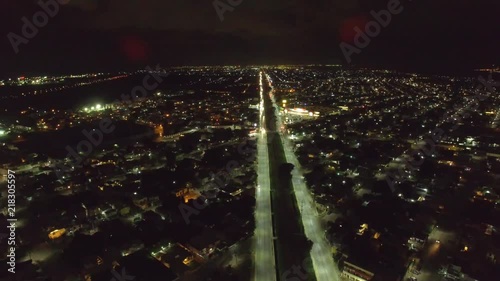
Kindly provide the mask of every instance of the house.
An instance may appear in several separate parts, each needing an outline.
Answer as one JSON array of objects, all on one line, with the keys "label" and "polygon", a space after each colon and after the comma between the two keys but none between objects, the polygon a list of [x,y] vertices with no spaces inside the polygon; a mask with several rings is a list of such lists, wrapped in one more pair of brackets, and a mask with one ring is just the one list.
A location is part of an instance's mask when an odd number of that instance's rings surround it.
[{"label": "house", "polygon": [[146,281],[175,281],[179,279],[177,275],[158,260],[152,257],[146,251],[140,251],[124,257],[117,262],[115,264],[114,268],[109,271],[93,275],[91,279],[93,281],[102,281],[117,280],[116,276],[121,276],[123,280]]},{"label": "house", "polygon": [[343,280],[354,281],[369,281],[373,279],[374,275],[374,273],[346,261],[345,260],[344,265],[341,273],[341,277],[345,279]]},{"label": "house", "polygon": [[196,260],[202,263],[209,259],[215,251],[217,246],[220,244],[221,240],[217,232],[211,229],[205,228],[200,234],[192,238],[189,242],[186,248],[193,253],[195,260]]}]

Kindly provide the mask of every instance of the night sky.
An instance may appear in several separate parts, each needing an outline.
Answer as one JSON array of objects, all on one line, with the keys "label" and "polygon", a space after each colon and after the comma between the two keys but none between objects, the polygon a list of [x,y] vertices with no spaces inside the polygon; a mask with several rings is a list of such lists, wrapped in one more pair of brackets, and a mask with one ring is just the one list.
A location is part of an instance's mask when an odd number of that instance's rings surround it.
[{"label": "night sky", "polygon": [[[60,10],[28,43],[19,45],[19,53],[15,54],[7,36],[10,31],[21,35],[22,17],[26,16],[30,21],[35,13],[41,9],[34,0],[3,0],[2,19],[8,22],[2,25],[1,64],[0,74],[4,75],[105,70],[118,70],[124,68],[133,68],[150,64],[173,65],[242,64],[346,63],[339,47],[341,41],[352,42],[355,25],[364,30],[365,23],[372,19],[369,12],[387,7],[388,0],[245,0],[231,12],[225,12],[223,22],[219,18],[211,0],[71,0],[69,4],[60,6]],[[453,70],[498,64],[500,60],[500,0],[401,0],[403,11],[393,17],[389,25],[362,50],[361,54],[352,56],[354,66],[392,67],[420,70]]]}]

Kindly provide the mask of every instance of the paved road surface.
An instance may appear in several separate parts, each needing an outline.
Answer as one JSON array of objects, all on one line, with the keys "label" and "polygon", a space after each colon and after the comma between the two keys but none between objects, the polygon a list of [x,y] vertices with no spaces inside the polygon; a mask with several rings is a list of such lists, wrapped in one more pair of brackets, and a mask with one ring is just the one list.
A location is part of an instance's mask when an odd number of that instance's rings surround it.
[{"label": "paved road surface", "polygon": [[272,215],[271,206],[271,196],[269,162],[267,135],[265,131],[265,118],[263,104],[263,88],[262,86],[263,78],[261,73],[260,78],[260,89],[261,98],[260,113],[260,129],[258,134],[257,147],[257,182],[258,184],[256,192],[256,210],[255,216],[256,220],[255,239],[255,266],[254,281],[276,281],[276,272],[273,233]]},{"label": "paved road surface", "polygon": [[[325,232],[319,220],[317,210],[313,199],[304,181],[300,165],[293,151],[292,145],[283,131],[280,130],[280,135],[287,162],[296,166],[292,172],[292,182],[301,215],[305,233],[308,238],[314,243],[311,252],[311,256],[317,281],[340,281],[340,274],[337,266],[334,261],[332,256],[331,247],[327,241],[325,236]],[[271,99],[276,112],[277,122],[277,128],[281,128],[283,124],[277,110],[276,101],[271,93]],[[271,81],[268,75],[268,81]]]}]

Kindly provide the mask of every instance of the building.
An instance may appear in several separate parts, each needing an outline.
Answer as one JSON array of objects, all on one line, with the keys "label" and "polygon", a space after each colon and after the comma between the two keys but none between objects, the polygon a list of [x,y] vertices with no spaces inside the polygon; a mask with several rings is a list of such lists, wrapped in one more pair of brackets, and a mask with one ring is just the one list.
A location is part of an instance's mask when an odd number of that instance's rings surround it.
[{"label": "building", "polygon": [[459,266],[453,265],[449,265],[447,269],[444,274],[447,279],[448,280],[467,281],[478,281],[474,279],[467,275],[462,272],[462,268]]},{"label": "building", "polygon": [[341,277],[343,281],[369,281],[373,279],[374,275],[375,274],[371,272],[353,264],[348,262],[344,262],[344,266],[341,273]]}]

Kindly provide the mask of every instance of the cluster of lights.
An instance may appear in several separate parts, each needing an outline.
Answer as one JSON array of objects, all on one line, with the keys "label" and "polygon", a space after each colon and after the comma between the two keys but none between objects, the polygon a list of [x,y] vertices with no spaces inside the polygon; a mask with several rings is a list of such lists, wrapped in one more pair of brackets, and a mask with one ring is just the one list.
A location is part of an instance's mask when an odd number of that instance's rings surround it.
[{"label": "cluster of lights", "polygon": [[96,104],[98,105],[93,106],[89,108],[90,107],[86,107],[82,110],[87,113],[87,112],[100,111],[104,110],[105,108],[100,104]]}]

